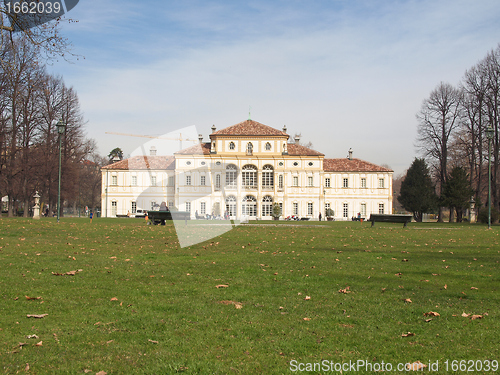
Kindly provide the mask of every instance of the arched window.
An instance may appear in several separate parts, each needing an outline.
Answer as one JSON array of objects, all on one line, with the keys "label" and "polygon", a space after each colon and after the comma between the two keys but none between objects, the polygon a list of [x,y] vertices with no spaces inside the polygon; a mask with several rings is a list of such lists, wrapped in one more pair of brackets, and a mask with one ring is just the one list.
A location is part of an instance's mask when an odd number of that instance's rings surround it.
[{"label": "arched window", "polygon": [[272,216],[272,210],[273,200],[271,196],[264,196],[263,200],[262,201],[262,216]]},{"label": "arched window", "polygon": [[231,195],[225,199],[226,206],[226,210],[229,216],[231,217],[236,216],[236,197]]},{"label": "arched window", "polygon": [[232,164],[229,164],[226,168],[226,179],[225,183],[227,188],[236,188],[237,186],[237,169],[236,165]]},{"label": "arched window", "polygon": [[257,211],[257,203],[256,198],[250,195],[248,195],[243,198],[242,203],[242,215],[245,216],[254,216],[255,218]]},{"label": "arched window", "polygon": [[257,187],[257,167],[253,165],[245,165],[242,169],[242,183],[244,188],[251,189],[256,189]]},{"label": "arched window", "polygon": [[252,155],[253,153],[253,145],[250,141],[247,145],[247,155]]},{"label": "arched window", "polygon": [[229,144],[229,148],[230,150],[234,150],[235,148],[235,143],[234,142],[230,142]]},{"label": "arched window", "polygon": [[265,149],[266,151],[270,151],[271,149],[271,145],[268,141],[265,145]]},{"label": "arched window", "polygon": [[262,178],[262,187],[265,189],[272,189],[274,185],[274,170],[272,165],[266,165],[263,167]]}]

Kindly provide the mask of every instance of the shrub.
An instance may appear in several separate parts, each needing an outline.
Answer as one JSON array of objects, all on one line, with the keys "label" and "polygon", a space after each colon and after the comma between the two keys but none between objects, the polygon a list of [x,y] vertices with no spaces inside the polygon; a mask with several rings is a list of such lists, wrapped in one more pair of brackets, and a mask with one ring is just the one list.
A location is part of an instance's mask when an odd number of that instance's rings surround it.
[{"label": "shrub", "polygon": [[[488,223],[488,207],[484,207],[480,209],[478,216],[478,221],[482,223]],[[498,221],[499,217],[500,216],[498,210],[492,206],[491,211],[491,222],[493,223],[497,221]]]}]

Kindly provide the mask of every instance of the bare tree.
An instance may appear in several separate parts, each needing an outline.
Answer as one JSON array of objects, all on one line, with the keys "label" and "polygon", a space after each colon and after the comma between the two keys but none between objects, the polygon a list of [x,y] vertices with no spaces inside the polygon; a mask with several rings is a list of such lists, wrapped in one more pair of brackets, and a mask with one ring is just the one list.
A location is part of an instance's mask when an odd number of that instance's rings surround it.
[{"label": "bare tree", "polygon": [[[417,119],[419,123],[418,130],[417,147],[424,156],[429,158],[433,163],[439,187],[440,196],[447,179],[447,173],[449,153],[449,147],[452,141],[459,123],[460,105],[462,98],[461,92],[450,84],[441,82],[430,94],[429,98],[424,100],[421,109],[417,115]],[[443,221],[442,210],[440,207],[438,221]]]},{"label": "bare tree", "polygon": [[[23,39],[30,45],[37,50],[38,56],[45,59],[52,59],[58,57],[74,56],[70,51],[70,44],[67,39],[63,37],[60,31],[61,22],[76,22],[71,19],[59,17],[50,20],[39,17],[40,21],[49,21],[44,23],[28,21],[28,23],[26,18],[27,14],[13,12],[11,7],[10,12],[5,0],[0,3],[0,42],[3,46],[6,43],[13,43],[18,39]],[[3,61],[3,57],[0,57]]]}]

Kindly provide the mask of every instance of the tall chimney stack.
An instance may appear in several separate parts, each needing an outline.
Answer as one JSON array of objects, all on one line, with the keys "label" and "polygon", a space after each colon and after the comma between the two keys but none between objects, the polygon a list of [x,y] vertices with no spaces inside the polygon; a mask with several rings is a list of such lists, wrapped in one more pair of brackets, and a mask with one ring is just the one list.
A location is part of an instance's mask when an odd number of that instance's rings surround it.
[{"label": "tall chimney stack", "polygon": [[353,159],[353,151],[351,147],[348,152],[348,159],[351,160]]}]

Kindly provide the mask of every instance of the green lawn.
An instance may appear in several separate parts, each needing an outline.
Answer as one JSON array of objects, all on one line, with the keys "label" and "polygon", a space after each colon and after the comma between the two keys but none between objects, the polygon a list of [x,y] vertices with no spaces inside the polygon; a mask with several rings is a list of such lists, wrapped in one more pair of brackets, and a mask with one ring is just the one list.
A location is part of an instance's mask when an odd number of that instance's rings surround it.
[{"label": "green lawn", "polygon": [[[103,371],[109,374],[292,374],[301,363],[330,363],[332,372],[325,368],[308,373],[337,373],[332,365],[364,360],[370,364],[391,363],[395,374],[397,363],[439,361],[439,373],[452,373],[452,360],[474,361],[476,369],[493,366],[499,360],[500,252],[500,226],[488,231],[483,225],[439,224],[375,224],[354,222],[291,223],[261,222],[240,226],[219,237],[187,248],[179,248],[173,225],[149,226],[139,219],[62,219],[58,225],[54,219],[41,220],[0,218],[0,374],[93,374]],[[26,316],[48,314],[41,319]],[[440,316],[424,315],[434,311]],[[357,373],[371,373],[363,368]]]}]

